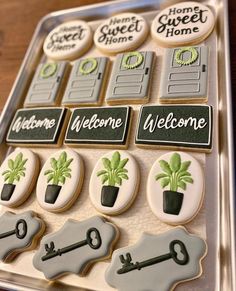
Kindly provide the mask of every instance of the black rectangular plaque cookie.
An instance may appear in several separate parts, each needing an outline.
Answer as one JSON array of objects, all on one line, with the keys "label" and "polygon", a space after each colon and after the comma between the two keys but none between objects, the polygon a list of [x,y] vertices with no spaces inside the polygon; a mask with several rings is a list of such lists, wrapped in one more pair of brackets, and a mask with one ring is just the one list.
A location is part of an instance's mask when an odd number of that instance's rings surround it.
[{"label": "black rectangular plaque cookie", "polygon": [[49,145],[53,146],[60,145],[61,141],[61,136],[63,133],[67,115],[68,109],[59,107],[51,108],[35,108],[21,109],[17,110],[9,129],[6,140],[7,144],[18,145],[22,144],[27,145],[43,145],[47,146]]},{"label": "black rectangular plaque cookie", "polygon": [[72,113],[67,130],[65,140],[65,144],[76,145],[100,145],[105,147],[109,147],[115,145],[118,147],[126,147],[127,143],[130,124],[131,114],[131,107],[125,106],[121,106],[117,107],[106,107],[84,108],[75,108]]},{"label": "black rectangular plaque cookie", "polygon": [[212,134],[213,110],[211,106],[203,105],[147,105],[142,107],[140,111],[135,143],[141,146],[153,146],[171,148],[185,148],[194,149],[200,151],[210,151],[212,147]]}]

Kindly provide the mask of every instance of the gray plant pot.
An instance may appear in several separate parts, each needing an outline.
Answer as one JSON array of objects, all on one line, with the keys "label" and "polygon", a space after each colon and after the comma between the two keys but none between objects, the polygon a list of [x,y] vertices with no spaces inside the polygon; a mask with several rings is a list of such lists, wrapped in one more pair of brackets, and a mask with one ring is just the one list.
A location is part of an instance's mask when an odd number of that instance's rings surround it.
[{"label": "gray plant pot", "polygon": [[113,207],[117,198],[117,196],[119,191],[119,187],[113,186],[104,186],[102,187],[101,196],[101,204],[104,206],[109,207]]}]

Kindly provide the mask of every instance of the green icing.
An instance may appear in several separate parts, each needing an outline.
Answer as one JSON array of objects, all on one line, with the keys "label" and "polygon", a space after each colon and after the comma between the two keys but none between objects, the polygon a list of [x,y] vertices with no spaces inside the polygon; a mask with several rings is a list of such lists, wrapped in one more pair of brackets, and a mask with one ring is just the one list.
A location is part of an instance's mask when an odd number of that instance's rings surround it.
[{"label": "green icing", "polygon": [[58,159],[52,158],[50,159],[51,169],[46,170],[43,174],[47,176],[47,182],[48,184],[51,180],[54,185],[59,185],[59,183],[64,184],[67,178],[71,178],[71,168],[69,167],[73,160],[71,157],[71,159],[67,159],[67,154],[64,150],[60,155]]},{"label": "green icing", "polygon": [[127,175],[128,171],[125,167],[129,159],[127,158],[121,160],[120,154],[117,150],[112,156],[111,161],[107,158],[102,158],[102,162],[104,167],[104,169],[97,172],[97,176],[100,176],[102,184],[103,184],[107,183],[109,186],[122,185],[122,181],[123,179],[127,180],[129,179],[128,174]]},{"label": "green icing", "polygon": [[[122,63],[122,67],[126,69],[132,69],[136,68],[142,64],[143,60],[144,59],[142,54],[136,51],[137,52],[130,52],[124,55]],[[136,57],[136,62],[132,64],[130,64],[130,60],[132,57]]]},{"label": "green icing", "polygon": [[40,77],[46,79],[53,76],[56,73],[58,65],[55,63],[48,63],[43,65],[40,71]]},{"label": "green icing", "polygon": [[162,173],[158,173],[155,177],[156,180],[160,180],[161,187],[164,188],[168,186],[169,185],[171,191],[178,191],[178,187],[179,188],[186,191],[187,183],[189,183],[193,184],[194,181],[191,176],[191,173],[187,171],[191,163],[191,161],[187,161],[181,162],[181,158],[180,154],[176,153],[174,153],[171,157],[169,163],[168,162],[164,160],[160,160],[159,163],[161,168],[163,172]]},{"label": "green icing", "polygon": [[15,181],[19,182],[21,177],[24,177],[26,168],[24,167],[27,161],[27,159],[23,159],[23,155],[24,154],[20,153],[16,156],[15,160],[9,159],[8,162],[8,167],[9,169],[3,172],[2,175],[3,177],[4,175],[4,181],[10,183],[8,184],[13,184],[14,180]]},{"label": "green icing", "polygon": [[[93,72],[97,67],[98,63],[96,59],[94,58],[88,58],[83,60],[82,60],[79,67],[79,72],[84,75],[87,75]],[[87,65],[89,64],[91,65],[86,68],[86,64]]]},{"label": "green icing", "polygon": [[[196,61],[198,57],[198,51],[193,47],[183,47],[185,48],[181,48],[176,52],[175,57],[176,64],[177,63],[181,65],[190,65]],[[182,54],[185,52],[190,52],[191,54],[190,58],[186,60],[182,60]]]}]

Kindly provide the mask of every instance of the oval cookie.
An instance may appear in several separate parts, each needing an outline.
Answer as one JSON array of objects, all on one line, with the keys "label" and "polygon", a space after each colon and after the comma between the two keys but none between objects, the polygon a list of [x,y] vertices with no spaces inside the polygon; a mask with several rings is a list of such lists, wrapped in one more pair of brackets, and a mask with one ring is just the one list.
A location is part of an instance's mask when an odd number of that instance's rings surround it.
[{"label": "oval cookie", "polygon": [[148,33],[148,26],[144,18],[139,15],[132,13],[123,13],[114,16],[104,21],[97,29],[94,35],[94,42],[98,49],[104,52],[111,54],[132,50],[140,46],[146,38]]},{"label": "oval cookie", "polygon": [[36,155],[31,151],[27,149],[22,148],[18,148],[6,158],[1,166],[0,171],[0,204],[6,206],[10,207],[14,207],[18,206],[24,202],[28,197],[31,193],[35,184],[39,170],[39,161]]},{"label": "oval cookie", "polygon": [[89,188],[91,202],[97,210],[105,214],[115,215],[125,211],[132,203],[136,195],[138,189],[139,181],[139,171],[138,166],[136,162],[132,156],[125,151],[113,151],[106,154],[98,160],[97,164],[96,164],[91,176]]},{"label": "oval cookie", "polygon": [[212,31],[214,27],[215,23],[215,18],[210,8],[200,3],[199,2],[188,2],[184,2],[173,5],[161,11],[156,17],[153,21],[151,28],[151,32],[152,36],[160,45],[168,47],[172,47],[199,43],[205,39]]},{"label": "oval cookie", "polygon": [[186,223],[193,219],[201,207],[204,194],[204,177],[202,169],[198,161],[189,154],[182,152],[170,152],[164,155],[163,155],[155,162],[150,171],[147,184],[147,197],[149,205],[154,214],[161,220],[167,223],[176,225]]},{"label": "oval cookie", "polygon": [[49,33],[44,42],[43,49],[45,54],[50,58],[56,60],[66,60],[73,59],[80,56],[87,51],[90,47],[92,43],[92,33],[91,29],[87,23],[80,20],[75,20],[77,21],[72,21],[64,23],[56,27]]},{"label": "oval cookie", "polygon": [[49,211],[56,212],[64,211],[70,207],[73,203],[79,194],[81,189],[84,175],[84,169],[82,160],[79,155],[74,150],[65,149],[57,152],[51,155],[45,163],[40,173],[37,183],[36,193],[38,202],[41,207]]}]

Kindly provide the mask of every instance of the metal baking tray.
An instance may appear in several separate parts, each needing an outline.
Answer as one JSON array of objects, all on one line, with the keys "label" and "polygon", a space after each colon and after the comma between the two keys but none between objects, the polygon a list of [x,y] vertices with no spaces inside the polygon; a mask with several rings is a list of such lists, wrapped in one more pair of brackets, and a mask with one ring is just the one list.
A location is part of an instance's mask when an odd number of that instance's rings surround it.
[{"label": "metal baking tray", "polygon": [[[217,16],[216,28],[210,37],[203,42],[211,48],[210,67],[209,104],[214,107],[214,127],[213,150],[211,154],[201,154],[193,153],[200,161],[205,168],[206,184],[205,198],[203,206],[196,218],[185,226],[189,231],[198,234],[207,240],[209,249],[207,257],[203,261],[204,272],[200,278],[177,286],[175,290],[185,290],[203,291],[223,290],[232,291],[236,290],[235,247],[235,202],[233,135],[231,86],[230,88],[230,67],[228,13],[227,0],[207,0],[202,2],[210,6],[215,12]],[[113,2],[105,3],[55,12],[44,17],[38,24],[14,84],[0,118],[0,159],[3,160],[13,149],[5,144],[5,139],[9,124],[16,110],[21,107],[24,96],[38,63],[46,60],[41,48],[45,37],[52,28],[63,22],[75,19],[85,19],[94,30],[100,21],[109,17],[114,14],[126,11],[140,13],[150,22],[161,7],[180,1],[148,0],[121,0]],[[50,283],[44,279],[43,275],[32,267],[32,257],[35,251],[31,251],[20,255],[12,264],[0,264],[0,287],[13,290],[115,290],[106,285],[103,275],[109,261],[96,263],[89,274],[83,278],[73,275],[66,276],[54,283]],[[145,185],[147,174],[152,164],[163,152],[135,148],[133,140],[139,106],[135,105],[129,150],[137,158],[142,171],[142,181],[138,196],[130,209],[123,214],[110,218],[121,230],[121,238],[117,247],[133,244],[138,239],[141,231],[148,231],[152,233],[158,233],[172,228],[156,219],[147,205],[145,195],[139,194],[145,192]],[[84,219],[97,213],[91,205],[86,194],[90,175],[96,158],[108,150],[102,149],[82,149],[76,149],[82,156],[86,165],[86,175],[82,193],[73,207],[69,210],[60,214],[53,214],[43,210],[37,204],[34,192],[27,202],[12,211],[17,212],[31,209],[40,214],[48,226],[47,233],[57,229],[69,218]],[[162,56],[164,50],[157,46],[150,38],[139,49],[146,49],[155,50],[157,55],[157,72],[153,79],[151,103],[156,103],[161,70]],[[39,154],[42,164],[50,153],[56,149],[48,149],[32,148]],[[94,47],[84,56],[101,54]],[[1,207],[0,213],[4,212],[7,208]]]}]

